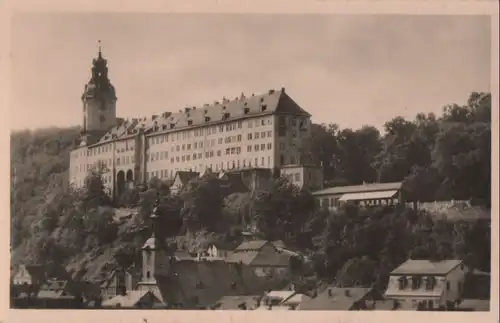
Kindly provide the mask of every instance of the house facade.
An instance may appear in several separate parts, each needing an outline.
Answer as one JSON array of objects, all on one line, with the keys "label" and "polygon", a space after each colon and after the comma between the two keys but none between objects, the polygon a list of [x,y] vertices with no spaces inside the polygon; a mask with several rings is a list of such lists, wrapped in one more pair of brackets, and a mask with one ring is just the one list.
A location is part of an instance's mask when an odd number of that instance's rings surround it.
[{"label": "house facade", "polygon": [[406,303],[401,306],[410,307],[416,310],[426,310],[449,309],[455,308],[461,301],[464,288],[465,279],[468,269],[461,260],[446,260],[442,261],[414,260],[410,259],[391,272],[387,289],[385,293],[385,297],[398,303]]}]

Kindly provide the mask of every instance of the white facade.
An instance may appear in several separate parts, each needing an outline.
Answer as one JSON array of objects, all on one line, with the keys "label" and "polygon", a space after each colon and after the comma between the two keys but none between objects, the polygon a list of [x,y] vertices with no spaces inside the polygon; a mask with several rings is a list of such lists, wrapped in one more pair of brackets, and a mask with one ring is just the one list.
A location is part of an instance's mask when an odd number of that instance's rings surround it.
[{"label": "white facade", "polygon": [[460,300],[462,295],[467,269],[461,261],[447,261],[453,263],[445,269],[431,272],[424,269],[405,272],[396,270],[391,274],[385,296],[388,299],[407,303],[405,307],[418,308],[428,310],[454,307]]}]

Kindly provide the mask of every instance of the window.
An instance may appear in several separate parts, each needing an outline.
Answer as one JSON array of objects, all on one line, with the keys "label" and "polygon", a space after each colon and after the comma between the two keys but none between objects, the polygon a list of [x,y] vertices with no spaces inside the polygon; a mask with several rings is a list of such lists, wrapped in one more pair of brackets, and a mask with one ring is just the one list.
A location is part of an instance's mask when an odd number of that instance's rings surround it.
[{"label": "window", "polygon": [[241,134],[240,136],[239,134],[237,137],[237,142],[241,142],[242,138]]},{"label": "window", "polygon": [[247,152],[251,152],[252,150],[252,146],[250,145],[248,146],[247,147]]},{"label": "window", "polygon": [[252,140],[252,133],[249,133],[248,136],[248,140]]},{"label": "window", "polygon": [[253,127],[253,123],[250,119],[250,121],[248,121],[248,128],[252,128]]},{"label": "window", "polygon": [[290,161],[290,162],[293,166],[295,163],[295,156],[291,156]]},{"label": "window", "polygon": [[260,135],[257,131],[255,134],[255,139],[259,139],[259,135]]},{"label": "window", "polygon": [[264,131],[262,132],[261,133],[261,138],[265,138],[266,136],[266,132]]},{"label": "window", "polygon": [[267,145],[267,149],[270,150],[272,149],[272,143],[268,143]]},{"label": "window", "polygon": [[407,286],[407,282],[408,284],[406,277],[400,277],[398,280],[399,284],[399,287],[401,290],[406,288]]},{"label": "window", "polygon": [[266,147],[266,145],[265,144],[261,144],[260,149],[262,151],[264,151]]},{"label": "window", "polygon": [[285,156],[284,155],[280,155],[280,164],[283,165],[285,164]]},{"label": "window", "polygon": [[426,284],[426,289],[428,290],[432,290],[434,288],[435,284],[435,278],[431,276],[429,277],[427,277]]},{"label": "window", "polygon": [[412,276],[412,289],[417,289],[421,286],[420,285],[421,282],[419,277],[414,276],[413,278]]},{"label": "window", "polygon": [[259,151],[259,145],[258,144],[254,146],[254,149],[256,152]]},{"label": "window", "polygon": [[446,283],[446,289],[449,290],[450,290],[450,283],[448,280]]}]

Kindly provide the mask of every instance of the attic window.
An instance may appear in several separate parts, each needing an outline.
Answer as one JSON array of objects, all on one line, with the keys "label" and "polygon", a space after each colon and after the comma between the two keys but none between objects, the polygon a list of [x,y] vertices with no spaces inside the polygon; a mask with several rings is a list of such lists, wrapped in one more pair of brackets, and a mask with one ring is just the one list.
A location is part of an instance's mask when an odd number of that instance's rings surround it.
[{"label": "attic window", "polygon": [[267,104],[262,104],[261,106],[261,110],[264,111],[268,110],[267,109]]},{"label": "attic window", "polygon": [[264,102],[264,98],[262,98],[264,97],[260,98],[260,102]]},{"label": "attic window", "polygon": [[188,126],[190,126],[194,123],[193,122],[192,120],[188,120]]},{"label": "attic window", "polygon": [[166,130],[167,128],[166,124],[165,126],[164,124],[162,127],[162,130]]},{"label": "attic window", "polygon": [[270,89],[272,90],[268,90],[270,91],[267,93],[272,94],[276,91],[274,89]]},{"label": "attic window", "polygon": [[175,125],[174,123],[170,123],[170,129],[173,129]]},{"label": "attic window", "polygon": [[249,110],[251,110],[247,107],[244,108],[244,112],[245,114],[249,113]]},{"label": "attic window", "polygon": [[209,122],[210,121],[210,117],[205,117],[205,122]]},{"label": "attic window", "polygon": [[209,110],[204,110],[204,114],[206,114],[208,111]]},{"label": "attic window", "polygon": [[223,118],[224,119],[228,119],[230,117],[230,113],[224,113]]}]

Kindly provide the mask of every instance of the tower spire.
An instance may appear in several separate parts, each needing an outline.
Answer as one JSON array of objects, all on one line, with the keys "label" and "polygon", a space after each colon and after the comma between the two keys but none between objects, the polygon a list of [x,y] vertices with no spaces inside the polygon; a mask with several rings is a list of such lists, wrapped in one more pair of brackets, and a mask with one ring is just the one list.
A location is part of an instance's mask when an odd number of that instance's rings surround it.
[{"label": "tower spire", "polygon": [[98,40],[98,58],[102,59],[102,55],[101,44],[101,40]]}]

